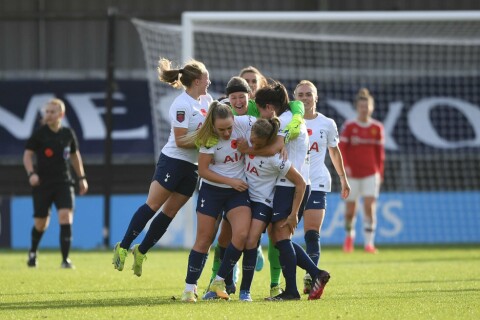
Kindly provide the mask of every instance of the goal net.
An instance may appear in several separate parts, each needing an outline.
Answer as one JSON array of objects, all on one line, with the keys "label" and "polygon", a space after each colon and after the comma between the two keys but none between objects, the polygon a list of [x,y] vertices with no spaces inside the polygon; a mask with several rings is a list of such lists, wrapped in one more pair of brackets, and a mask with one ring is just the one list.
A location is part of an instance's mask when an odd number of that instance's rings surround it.
[{"label": "goal net", "polygon": [[[206,63],[212,82],[211,91],[221,95],[228,80],[246,66],[256,66],[265,76],[282,81],[291,94],[299,80],[307,79],[316,84],[320,98],[318,111],[335,120],[340,129],[345,120],[356,117],[352,101],[359,88],[367,87],[375,98],[375,111],[373,117],[384,123],[386,136],[386,170],[377,212],[378,218],[377,238],[379,242],[392,243],[480,242],[480,100],[480,12],[437,12],[285,13],[246,12],[230,13],[187,13],[182,15],[182,27],[134,20],[143,42],[157,134],[157,152],[165,142],[169,129],[167,113],[172,90],[157,80],[156,69],[158,58],[164,56],[181,63],[192,57]],[[343,204],[336,196],[330,196],[326,218],[321,235],[335,244],[343,240]],[[328,163],[333,179],[333,191],[339,191],[338,179],[332,166]],[[361,237],[361,222],[357,234]]]}]

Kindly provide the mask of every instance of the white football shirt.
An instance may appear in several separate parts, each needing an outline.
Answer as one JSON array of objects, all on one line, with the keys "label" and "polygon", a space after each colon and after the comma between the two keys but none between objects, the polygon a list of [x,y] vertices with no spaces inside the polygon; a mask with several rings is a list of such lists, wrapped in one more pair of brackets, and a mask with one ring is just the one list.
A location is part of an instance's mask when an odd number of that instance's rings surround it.
[{"label": "white football shirt", "polygon": [[208,111],[209,105],[213,102],[213,98],[209,94],[202,96],[201,95],[199,100],[194,99],[184,91],[173,102],[169,111],[169,116],[171,123],[171,131],[167,142],[161,152],[167,156],[172,158],[184,160],[196,164],[198,163],[198,152],[196,148],[189,149],[177,147],[175,140],[174,128],[187,128],[189,133],[198,129],[202,124]]},{"label": "white football shirt", "polygon": [[[295,139],[289,141],[286,145],[288,156],[289,159],[295,169],[300,172],[303,177],[308,185],[310,184],[309,175],[309,166],[310,168],[308,151],[309,149],[309,139],[306,126],[303,123],[300,127],[300,132],[299,136]],[[286,111],[278,117],[280,121],[280,129],[283,130],[288,124],[292,119],[293,115],[292,115],[291,111]],[[286,178],[284,173],[278,176],[276,185],[283,186],[296,186]]]},{"label": "white football shirt", "polygon": [[311,190],[329,192],[331,191],[331,176],[325,163],[325,158],[328,147],[336,147],[340,141],[336,124],[333,119],[327,117],[320,113],[316,113],[317,115],[315,119],[305,119],[307,130],[309,135],[310,147],[309,151],[310,157],[310,170]]},{"label": "white football shirt", "polygon": [[251,201],[259,202],[272,207],[276,182],[279,175],[286,175],[292,165],[289,160],[284,161],[284,160],[280,158],[279,154],[268,157],[248,155],[245,158],[245,167],[249,194]]},{"label": "white football shirt", "polygon": [[[256,118],[249,116],[235,116],[232,133],[229,140],[219,139],[218,143],[210,148],[202,147],[200,149],[200,153],[210,154],[213,155],[213,163],[209,164],[209,169],[216,173],[225,177],[240,179],[246,182],[244,155],[237,150],[237,139],[241,138],[246,139],[249,131],[256,120]],[[231,186],[224,184],[209,181],[202,178],[202,182],[225,188],[231,188]]]}]

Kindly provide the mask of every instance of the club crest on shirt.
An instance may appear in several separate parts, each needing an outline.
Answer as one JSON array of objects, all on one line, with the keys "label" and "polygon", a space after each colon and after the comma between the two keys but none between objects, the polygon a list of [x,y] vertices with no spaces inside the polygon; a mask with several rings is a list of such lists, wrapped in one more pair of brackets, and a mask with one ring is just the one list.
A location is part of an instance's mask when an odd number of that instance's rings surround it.
[{"label": "club crest on shirt", "polygon": [[207,111],[206,110],[202,108],[200,111],[203,116],[206,116],[207,115]]},{"label": "club crest on shirt", "polygon": [[50,148],[46,148],[44,151],[45,156],[48,158],[53,157],[54,153],[52,149]]},{"label": "club crest on shirt", "polygon": [[176,120],[179,122],[183,122],[185,119],[185,111],[177,111],[176,116]]}]

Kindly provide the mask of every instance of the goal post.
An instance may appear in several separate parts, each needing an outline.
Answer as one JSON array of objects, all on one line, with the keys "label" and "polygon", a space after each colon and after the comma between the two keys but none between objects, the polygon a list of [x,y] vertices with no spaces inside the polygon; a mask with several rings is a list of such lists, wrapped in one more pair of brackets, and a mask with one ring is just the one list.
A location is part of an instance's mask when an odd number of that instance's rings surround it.
[{"label": "goal post", "polygon": [[[156,65],[160,56],[165,56],[181,64],[193,58],[203,62],[209,71],[212,83],[208,91],[217,99],[221,96],[228,80],[246,66],[256,66],[266,77],[282,81],[292,95],[295,84],[304,79],[310,80],[317,86],[320,98],[316,110],[334,119],[340,128],[346,120],[356,117],[352,100],[361,87],[367,87],[375,98],[375,110],[373,117],[384,123],[386,139],[386,172],[378,207],[380,242],[390,243],[421,242],[480,242],[480,235],[477,231],[480,227],[480,169],[480,11],[411,11],[401,12],[184,12],[181,25],[172,26],[143,21],[134,21],[141,36],[144,48],[153,111],[156,117],[154,128],[158,133],[156,139],[156,152],[160,151],[169,133],[168,110],[170,101],[178,92],[161,83],[156,76]],[[340,199],[329,197],[329,207],[322,235],[337,244],[341,241],[343,208]],[[333,177],[333,191],[338,192],[340,186],[328,157],[327,162]]]},{"label": "goal post", "polygon": [[[219,32],[228,33],[232,29],[227,26],[239,21],[254,23],[261,21],[262,24],[279,23],[285,24],[298,22],[309,23],[327,24],[332,23],[365,23],[386,22],[390,23],[429,22],[443,22],[474,21],[478,22],[480,19],[480,11],[409,11],[405,12],[379,11],[372,12],[183,12],[182,17],[182,60],[185,61],[195,56],[194,33],[203,30],[214,28],[215,32]],[[212,28],[213,23],[218,24],[225,24],[223,30],[214,26]],[[242,31],[237,29],[234,34],[244,34],[248,32],[248,29]],[[478,45],[480,39],[469,39]],[[355,41],[365,41],[365,39],[355,39]],[[409,41],[416,41],[411,36]],[[432,39],[425,39],[425,41],[432,41]],[[256,36],[250,33],[249,36]],[[257,35],[262,34],[260,31]]]}]

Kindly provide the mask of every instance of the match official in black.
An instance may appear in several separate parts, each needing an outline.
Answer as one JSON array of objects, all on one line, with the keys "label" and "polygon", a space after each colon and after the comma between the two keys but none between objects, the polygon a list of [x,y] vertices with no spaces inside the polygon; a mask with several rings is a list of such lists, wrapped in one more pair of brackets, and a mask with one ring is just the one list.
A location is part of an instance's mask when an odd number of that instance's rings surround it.
[{"label": "match official in black", "polygon": [[[47,102],[44,110],[43,125],[33,133],[26,144],[23,161],[32,190],[33,195],[34,219],[34,225],[31,232],[31,245],[28,256],[28,267],[37,267],[37,252],[40,241],[50,222],[50,209],[53,202],[57,208],[60,227],[60,245],[62,256],[61,268],[75,268],[69,258],[69,253],[71,245],[74,202],[74,192],[73,181],[70,169],[70,162],[73,167],[78,179],[80,196],[88,191],[88,186],[76,136],[72,129],[62,126],[62,119],[65,114],[65,106],[62,100],[53,99]],[[36,162],[34,166],[34,158],[36,158]]]}]

